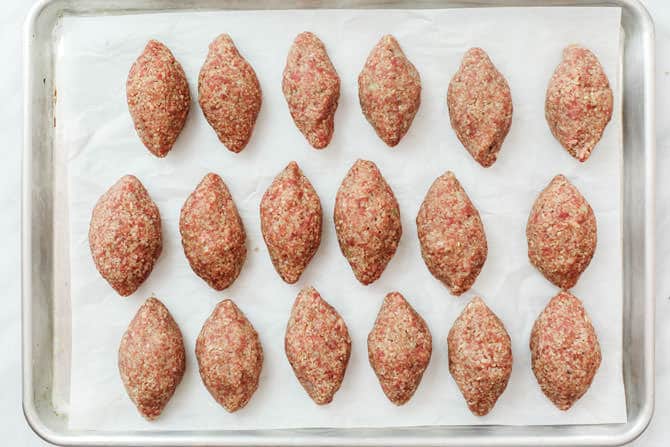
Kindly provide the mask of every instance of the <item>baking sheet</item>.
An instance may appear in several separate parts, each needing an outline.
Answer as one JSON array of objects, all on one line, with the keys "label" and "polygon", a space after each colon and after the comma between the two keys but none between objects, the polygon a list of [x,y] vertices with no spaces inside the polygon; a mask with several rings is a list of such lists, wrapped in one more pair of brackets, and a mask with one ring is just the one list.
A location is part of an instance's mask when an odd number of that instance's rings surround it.
[{"label": "baking sheet", "polygon": [[[70,424],[71,429],[121,430],[392,426],[471,424],[580,424],[625,422],[626,414],[621,358],[622,266],[621,233],[621,130],[620,93],[615,96],[615,113],[596,151],[586,164],[576,163],[553,138],[544,120],[544,91],[564,46],[577,41],[597,53],[616,93],[620,91],[620,10],[616,8],[494,8],[445,10],[231,11],[63,18],[56,65],[58,91],[56,141],[68,154],[72,321]],[[591,203],[598,221],[598,247],[592,262],[573,291],[584,301],[600,339],[603,361],[590,390],[569,412],[560,412],[541,394],[530,368],[528,338],[534,319],[557,290],[532,268],[526,256],[525,222],[536,195],[557,172],[567,175]],[[150,37],[167,44],[184,67],[195,99],[198,73],[210,41],[221,32],[228,32],[256,71],[263,89],[263,105],[251,142],[241,154],[229,153],[217,140],[194,100],[184,131],[166,159],[156,159],[138,142],[125,103],[125,80],[130,66]],[[153,273],[138,291],[127,299],[119,298],[96,272],[86,243],[90,212],[100,194],[127,172],[139,176],[158,205],[163,219],[164,249]],[[431,181],[447,169],[453,170],[482,214],[489,246],[489,258],[472,290],[456,299],[430,275],[421,260],[414,219]],[[399,200],[404,233],[397,252],[381,279],[366,288],[356,281],[337,245],[332,220],[335,191],[356,158],[375,160]],[[116,355],[121,336],[141,302],[153,293],[164,301],[182,329],[187,351],[187,374],[159,420],[150,424],[141,418],[126,395],[117,372]],[[239,278],[228,290],[218,294],[192,273],[181,249],[177,220],[182,203],[207,171],[219,173],[229,186],[247,230],[249,255]],[[352,338],[352,356],[343,385],[330,406],[316,407],[299,385],[283,353],[283,332],[294,297],[302,286],[312,284],[346,319]],[[473,295],[481,295],[504,322],[513,340],[514,366],[509,385],[491,414],[480,418],[471,415],[447,369],[446,335],[455,318]],[[494,167],[485,170],[475,163],[459,143],[449,125],[445,99],[447,84],[470,46],[483,46],[511,85],[514,107],[513,125]],[[193,350],[198,331],[216,303],[223,298],[233,298],[258,330],[266,353],[259,389],[245,409],[230,415],[212,400],[200,380]],[[297,285],[287,285],[275,274],[261,237],[258,213],[259,199],[276,174],[291,160],[297,160],[321,197],[325,226],[319,251]],[[434,338],[433,357],[415,397],[401,408],[387,401],[367,360],[366,338],[385,293],[399,289],[427,321]],[[292,122],[279,86],[285,58],[294,36],[305,29],[315,31],[325,43],[343,84],[332,143],[325,151],[311,150]],[[395,149],[388,149],[365,120],[358,105],[356,79],[370,49],[384,33],[393,33],[422,76],[422,105],[409,132]]]}]

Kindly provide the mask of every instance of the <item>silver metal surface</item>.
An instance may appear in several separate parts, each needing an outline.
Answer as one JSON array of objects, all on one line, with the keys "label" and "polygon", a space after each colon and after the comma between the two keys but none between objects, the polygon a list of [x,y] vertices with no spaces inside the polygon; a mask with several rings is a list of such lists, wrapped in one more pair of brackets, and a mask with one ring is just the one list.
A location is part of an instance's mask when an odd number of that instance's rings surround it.
[{"label": "silver metal surface", "polygon": [[[654,102],[654,35],[652,19],[637,0],[570,1],[566,0],[431,0],[410,2],[406,0],[105,0],[43,0],[33,8],[25,24],[24,47],[24,124],[22,222],[23,409],[28,423],[38,435],[50,442],[63,445],[350,445],[362,446],[423,445],[488,445],[492,446],[553,445],[621,445],[637,437],[647,426],[653,413],[654,391],[654,192],[655,131]],[[623,232],[624,265],[623,366],[628,422],[624,424],[546,426],[458,426],[375,429],[312,429],[172,431],[118,432],[74,431],[68,429],[67,416],[57,413],[63,402],[55,402],[53,391],[56,381],[68,381],[70,364],[54,364],[56,340],[68,339],[70,322],[64,309],[69,309],[67,263],[63,264],[67,224],[57,217],[64,180],[58,166],[61,155],[54,150],[54,43],[60,17],[67,14],[121,14],[168,10],[333,8],[434,8],[489,7],[493,6],[617,6],[622,8],[622,25],[624,37],[623,70],[624,203]]]}]

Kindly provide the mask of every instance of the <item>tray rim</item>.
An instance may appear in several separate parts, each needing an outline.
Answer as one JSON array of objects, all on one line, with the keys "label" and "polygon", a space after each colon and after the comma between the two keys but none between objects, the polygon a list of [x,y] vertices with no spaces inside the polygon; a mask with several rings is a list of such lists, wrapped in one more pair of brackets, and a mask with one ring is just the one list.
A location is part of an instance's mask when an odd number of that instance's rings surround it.
[{"label": "tray rim", "polygon": [[[150,5],[161,5],[161,10],[223,9],[222,4],[212,0],[167,0],[162,3],[158,0],[116,0],[93,2],[93,9],[86,7],[87,0],[39,0],[31,9],[24,24],[23,44],[24,96],[24,142],[22,156],[21,249],[22,341],[22,405],[25,418],[32,430],[45,441],[59,445],[348,445],[372,446],[376,445],[479,445],[514,446],[542,444],[547,445],[622,445],[639,437],[650,423],[654,409],[654,303],[655,272],[654,221],[655,133],[654,100],[655,82],[654,26],[650,15],[640,0],[546,0],[540,4],[525,0],[443,0],[442,6],[446,8],[513,6],[616,6],[628,11],[642,27],[644,102],[643,108],[644,170],[644,254],[644,311],[643,316],[644,350],[642,354],[646,367],[643,371],[642,402],[636,415],[624,424],[602,424],[571,426],[505,426],[512,434],[497,438],[486,433],[474,435],[462,431],[469,426],[447,426],[449,433],[424,438],[412,437],[411,433],[445,427],[419,427],[388,430],[389,434],[379,435],[380,429],[356,429],[358,433],[377,432],[373,435],[332,435],[333,431],[346,431],[346,429],[300,429],[301,437],[293,430],[279,436],[276,430],[228,431],[224,434],[200,434],[196,431],[134,432],[57,431],[43,419],[36,405],[32,366],[33,360],[32,327],[35,309],[33,305],[31,264],[32,242],[32,154],[36,149],[31,125],[39,107],[34,101],[35,63],[36,51],[34,38],[39,31],[39,20],[55,8],[60,16],[64,13],[88,14],[105,10],[117,13],[135,13],[155,11]],[[293,0],[291,9],[318,7],[318,0]],[[541,432],[546,428],[577,427],[575,432],[546,434]],[[235,9],[245,9],[244,0],[230,0]],[[270,9],[282,9],[280,3],[270,0]],[[494,426],[477,426],[483,432]],[[400,438],[390,432],[407,432]],[[383,0],[375,7],[384,7]]]}]

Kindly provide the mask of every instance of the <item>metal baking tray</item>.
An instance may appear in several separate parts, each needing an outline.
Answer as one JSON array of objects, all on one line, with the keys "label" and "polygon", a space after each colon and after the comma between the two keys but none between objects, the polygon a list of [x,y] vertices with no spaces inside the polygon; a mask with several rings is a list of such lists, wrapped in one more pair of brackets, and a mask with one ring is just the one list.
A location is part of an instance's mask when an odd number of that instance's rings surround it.
[{"label": "metal baking tray", "polygon": [[[638,0],[459,0],[190,0],[42,0],[37,3],[26,20],[24,39],[24,134],[22,202],[22,271],[23,409],[27,422],[40,437],[57,445],[332,445],[380,446],[403,445],[489,445],[493,446],[550,445],[621,445],[638,437],[650,422],[654,404],[654,165],[655,155],[654,78],[654,33],[652,19]],[[57,89],[54,73],[55,34],[63,15],[96,15],[188,10],[245,9],[370,8],[479,8],[494,6],[616,6],[622,9],[621,24],[623,32],[623,111],[624,183],[623,248],[624,252],[623,369],[627,408],[627,422],[622,424],[542,426],[439,426],[404,428],[310,429],[102,432],[69,430],[66,412],[58,412],[68,404],[68,392],[58,397],[52,391],[69,383],[69,366],[56,351],[70,332],[68,287],[69,269],[66,245],[68,226],[58,211],[64,206],[62,190],[67,186],[60,167],[63,155],[54,146],[54,101]]]}]

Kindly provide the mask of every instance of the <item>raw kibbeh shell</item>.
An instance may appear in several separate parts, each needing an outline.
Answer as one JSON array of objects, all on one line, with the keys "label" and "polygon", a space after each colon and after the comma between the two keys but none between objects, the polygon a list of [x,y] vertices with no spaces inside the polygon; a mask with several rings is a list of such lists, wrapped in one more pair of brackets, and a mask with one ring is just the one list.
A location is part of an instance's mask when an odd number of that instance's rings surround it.
[{"label": "raw kibbeh shell", "polygon": [[340,93],[340,79],[329,57],[322,41],[314,34],[310,32],[303,32],[296,37],[288,55],[282,81],[282,90],[287,102],[290,113],[296,125],[312,147],[319,149],[325,148],[330,142],[334,131],[334,117],[338,104]]},{"label": "raw kibbeh shell", "polygon": [[280,277],[287,283],[292,284],[298,280],[320,245],[322,228],[322,209],[318,195],[309,181],[302,172],[296,162],[290,162],[284,170],[277,175],[263,196],[260,206],[261,231],[273,264]]},{"label": "raw kibbeh shell", "polygon": [[323,299],[314,287],[308,286],[300,291],[294,303],[287,326],[285,337],[285,352],[297,378],[312,400],[319,405],[330,403],[340,387],[346,371],[351,351],[351,341],[346,324],[337,311]]},{"label": "raw kibbeh shell", "polygon": [[245,406],[257,389],[263,362],[263,352],[257,332],[242,312],[231,300],[227,299],[218,304],[204,324],[197,339],[195,351],[202,380],[212,397],[229,412],[234,412]]},{"label": "raw kibbeh shell", "polygon": [[423,259],[430,272],[447,286],[452,294],[458,296],[471,288],[486,261],[488,250],[486,237],[480,215],[455,176],[451,171],[447,171],[433,182],[427,193],[416,218],[417,230]]},{"label": "raw kibbeh shell", "polygon": [[223,290],[230,286],[239,275],[246,258],[246,233],[234,201],[221,177],[210,172],[202,180],[183,205],[180,215],[179,227],[184,252],[193,271],[216,290]]},{"label": "raw kibbeh shell", "polygon": [[259,82],[252,67],[240,54],[230,36],[226,34],[220,34],[209,46],[209,52],[199,74],[198,83],[199,103],[207,121],[215,131],[220,141],[232,152],[239,153],[249,143],[262,101],[262,94]]},{"label": "raw kibbeh shell", "polygon": [[390,401],[396,405],[403,405],[413,396],[421,381],[423,374],[429,363],[432,352],[432,337],[429,329],[422,317],[416,312],[400,293],[392,292],[387,294],[380,309],[373,327],[367,339],[369,362],[378,378],[383,391]]},{"label": "raw kibbeh shell", "polygon": [[342,253],[348,261],[356,277],[362,284],[367,285],[378,279],[395,253],[402,234],[399,206],[393,192],[373,162],[359,159],[354,164],[345,177],[337,192],[334,210],[334,222],[338,240]]},{"label": "raw kibbeh shell", "polygon": [[122,337],[118,353],[118,366],[121,378],[128,395],[135,404],[139,412],[148,420],[154,420],[159,416],[181,381],[185,370],[185,351],[182,335],[178,326],[166,307],[157,298],[151,297],[141,306]]},{"label": "raw kibbeh shell", "polygon": [[472,47],[464,56],[459,69],[452,79],[448,88],[447,101],[451,125],[462,144],[477,162],[484,167],[489,167],[495,162],[502,144],[511,126],[513,109],[510,88],[505,78],[495,67],[484,50]]},{"label": "raw kibbeh shell", "polygon": [[190,96],[188,84],[184,71],[169,49],[163,44],[155,40],[150,40],[141,54],[131,67],[126,84],[126,91],[127,103],[136,131],[142,142],[151,153],[158,157],[165,157],[177,139],[185,123],[190,107]]},{"label": "raw kibbeh shell", "polygon": [[449,370],[462,393],[471,412],[479,417],[489,413],[506,388],[511,374],[513,361],[510,337],[501,321],[486,305],[480,297],[474,297],[454,323],[448,335]]},{"label": "raw kibbeh shell", "polygon": [[548,85],[545,103],[545,117],[553,135],[570,154],[581,162],[587,161],[611,118],[613,109],[613,96],[608,79],[596,56],[587,49],[574,44],[564,49],[562,61],[557,67]]},{"label": "raw kibbeh shell", "polygon": [[568,289],[574,286],[583,272],[588,266],[594,254],[597,242],[597,224],[593,210],[581,193],[562,175],[557,175],[540,194],[533,205],[528,221],[526,231],[528,246],[528,255],[531,262],[550,282],[563,289]]},{"label": "raw kibbeh shell", "polygon": [[88,236],[91,253],[97,269],[104,279],[123,297],[134,293],[150,274],[162,250],[161,216],[157,207],[140,181],[132,175],[126,175],[119,180],[106,192],[99,199],[92,212]]},{"label": "raw kibbeh shell", "polygon": [[373,127],[379,137],[390,147],[396,146],[408,130],[419,108],[421,99],[421,81],[419,73],[411,62],[407,58],[394,37],[390,35],[384,35],[371,51],[358,78],[359,94],[359,99],[362,111],[368,121]]},{"label": "raw kibbeh shell", "polygon": [[561,410],[568,410],[589,388],[601,362],[601,352],[597,336],[588,316],[580,300],[566,291],[561,291],[552,299],[538,317],[532,329],[530,340],[530,345],[532,368],[543,393]]}]

